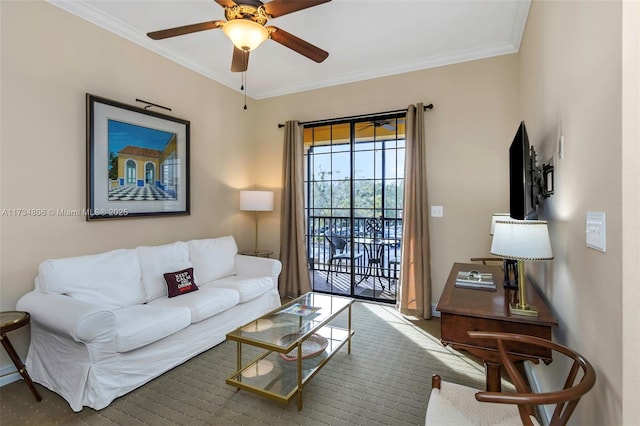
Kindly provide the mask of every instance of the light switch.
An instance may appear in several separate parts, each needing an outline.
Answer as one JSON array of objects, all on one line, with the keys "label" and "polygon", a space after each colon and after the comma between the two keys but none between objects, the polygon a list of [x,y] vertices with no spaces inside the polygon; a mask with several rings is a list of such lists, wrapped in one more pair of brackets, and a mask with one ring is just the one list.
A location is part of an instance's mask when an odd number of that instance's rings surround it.
[{"label": "light switch", "polygon": [[431,206],[431,216],[434,217],[443,217],[443,206]]},{"label": "light switch", "polygon": [[586,246],[606,253],[606,212],[587,212],[586,221]]}]

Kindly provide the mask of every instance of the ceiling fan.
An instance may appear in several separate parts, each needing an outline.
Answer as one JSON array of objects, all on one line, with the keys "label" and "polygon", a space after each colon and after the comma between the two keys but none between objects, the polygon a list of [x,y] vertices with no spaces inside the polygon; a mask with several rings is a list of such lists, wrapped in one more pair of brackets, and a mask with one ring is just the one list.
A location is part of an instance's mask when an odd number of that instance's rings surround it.
[{"label": "ceiling fan", "polygon": [[396,129],[396,123],[398,123],[402,121],[403,120],[392,119],[388,120],[373,120],[369,122],[370,123],[358,130],[364,130],[371,127],[378,128],[382,127],[383,128],[389,131],[395,131]]},{"label": "ceiling fan", "polygon": [[330,0],[274,0],[265,4],[258,0],[214,0],[224,8],[226,21],[222,20],[210,21],[146,33],[151,39],[159,40],[206,30],[222,28],[223,32],[230,38],[234,45],[231,68],[231,72],[244,72],[248,69],[249,52],[257,47],[268,38],[277,42],[316,62],[320,63],[328,57],[329,53],[275,26],[265,26],[266,21],[297,11],[332,1]]}]

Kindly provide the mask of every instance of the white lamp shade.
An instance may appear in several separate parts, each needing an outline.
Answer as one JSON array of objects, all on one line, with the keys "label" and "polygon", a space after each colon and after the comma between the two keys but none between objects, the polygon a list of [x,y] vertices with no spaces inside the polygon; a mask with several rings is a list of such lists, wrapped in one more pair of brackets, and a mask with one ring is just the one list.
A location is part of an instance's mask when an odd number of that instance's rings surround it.
[{"label": "white lamp shade", "polygon": [[268,30],[263,26],[251,20],[245,19],[233,19],[233,20],[226,22],[222,28],[224,32],[227,36],[238,49],[248,51],[252,51],[268,38],[269,34]]},{"label": "white lamp shade", "polygon": [[490,235],[494,235],[495,224],[498,220],[502,220],[502,221],[511,219],[510,214],[511,213],[494,213],[492,216],[491,222]]},{"label": "white lamp shade", "polygon": [[553,259],[547,224],[547,221],[519,220],[498,220],[495,225],[493,239],[491,249],[491,254],[503,258],[530,261],[541,261]]},{"label": "white lamp shade", "polygon": [[274,203],[274,193],[271,191],[240,191],[240,210],[245,211],[273,211]]}]

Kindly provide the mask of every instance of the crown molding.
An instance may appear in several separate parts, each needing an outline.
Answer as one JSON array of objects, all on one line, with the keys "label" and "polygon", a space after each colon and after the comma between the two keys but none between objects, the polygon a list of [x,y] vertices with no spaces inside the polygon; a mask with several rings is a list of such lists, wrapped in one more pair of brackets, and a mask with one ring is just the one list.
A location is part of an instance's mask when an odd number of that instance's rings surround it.
[{"label": "crown molding", "polygon": [[[444,55],[431,57],[423,60],[376,67],[363,72],[343,74],[301,85],[275,88],[271,90],[255,91],[249,94],[251,98],[257,100],[361,81],[444,66],[481,59],[509,54],[518,52],[523,35],[530,6],[530,0],[517,2],[511,35],[510,42],[496,44],[473,49],[464,50]],[[220,75],[190,59],[183,55],[177,50],[149,39],[145,34],[121,21],[103,13],[84,0],[46,0],[51,4],[124,38],[146,49],[151,51],[223,85],[235,91],[240,92],[237,80],[227,73]]]},{"label": "crown molding", "polygon": [[121,21],[116,19],[109,15],[103,13],[83,0],[76,0],[72,1],[64,0],[47,0],[47,2],[121,37],[196,72],[238,92],[238,81],[230,79],[226,76],[217,75],[210,70],[191,60],[183,55],[177,50],[156,42],[148,38],[145,34]]}]

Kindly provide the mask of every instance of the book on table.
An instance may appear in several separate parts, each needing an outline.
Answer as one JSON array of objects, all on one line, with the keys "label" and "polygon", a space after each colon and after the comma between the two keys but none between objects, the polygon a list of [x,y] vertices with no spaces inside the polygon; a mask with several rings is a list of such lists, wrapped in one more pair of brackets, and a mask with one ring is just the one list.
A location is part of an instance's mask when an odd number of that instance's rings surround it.
[{"label": "book on table", "polygon": [[302,304],[297,303],[283,310],[280,312],[285,313],[292,314],[300,316],[307,316],[315,313],[320,310],[320,308]]},{"label": "book on table", "polygon": [[477,271],[459,271],[456,279],[455,286],[461,288],[479,289],[488,290],[495,290],[496,286],[494,282],[492,273],[481,273]]}]

